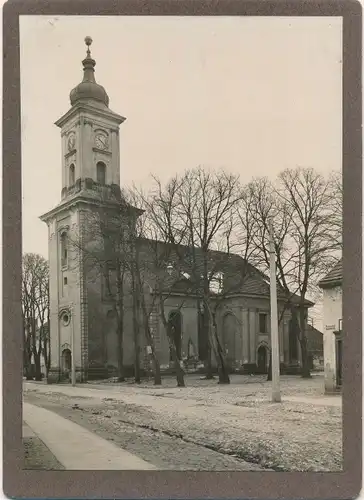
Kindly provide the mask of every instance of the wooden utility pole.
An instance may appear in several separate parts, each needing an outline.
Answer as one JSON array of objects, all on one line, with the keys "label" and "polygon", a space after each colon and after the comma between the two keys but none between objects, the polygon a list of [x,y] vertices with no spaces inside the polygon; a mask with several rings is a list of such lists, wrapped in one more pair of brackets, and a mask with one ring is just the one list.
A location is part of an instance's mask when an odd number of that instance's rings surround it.
[{"label": "wooden utility pole", "polygon": [[270,296],[271,318],[271,354],[272,376],[272,402],[281,402],[280,385],[280,360],[279,345],[278,322],[277,290],[276,283],[276,260],[273,229],[272,221],[269,225],[269,242],[270,264]]}]

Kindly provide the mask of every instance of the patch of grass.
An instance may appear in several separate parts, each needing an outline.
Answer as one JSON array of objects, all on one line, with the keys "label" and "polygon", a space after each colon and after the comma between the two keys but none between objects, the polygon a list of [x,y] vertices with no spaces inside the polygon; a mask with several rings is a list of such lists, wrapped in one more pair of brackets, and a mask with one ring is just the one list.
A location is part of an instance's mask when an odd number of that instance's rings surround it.
[{"label": "patch of grass", "polygon": [[37,470],[63,470],[64,466],[60,463],[43,442],[37,437],[29,437],[23,439],[24,453],[24,469]]}]

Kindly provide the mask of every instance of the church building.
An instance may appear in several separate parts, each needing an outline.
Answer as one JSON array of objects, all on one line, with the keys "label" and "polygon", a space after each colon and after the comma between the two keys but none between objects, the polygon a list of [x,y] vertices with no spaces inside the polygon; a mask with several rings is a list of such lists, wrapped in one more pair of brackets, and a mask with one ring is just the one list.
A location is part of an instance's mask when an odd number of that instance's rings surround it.
[{"label": "church building", "polygon": [[[56,207],[41,217],[48,227],[50,283],[50,328],[51,366],[48,376],[48,382],[60,382],[68,376],[73,361],[78,382],[112,376],[118,371],[118,342],[114,311],[102,276],[87,267],[84,248],[86,240],[90,244],[88,221],[102,203],[111,218],[119,214],[121,192],[120,175],[119,134],[126,119],[110,109],[107,91],[95,81],[95,62],[90,53],[91,38],[86,36],[87,53],[83,62],[83,80],[70,93],[70,109],[55,123],[59,127],[62,146],[62,178],[61,201]],[[267,373],[270,348],[270,310],[269,279],[256,268],[237,255],[230,256],[228,263],[224,252],[211,252],[211,260],[220,263],[226,275],[235,276],[243,269],[248,270],[246,279],[223,299],[223,305],[216,316],[225,356],[231,368],[250,372]],[[201,310],[198,295],[189,292],[187,272],[174,282],[163,307],[164,313],[173,323],[178,340],[178,355],[181,359],[191,357],[203,360],[203,343],[201,339]],[[282,368],[293,369],[300,364],[300,349],[298,340],[290,327],[290,312],[283,312],[279,327],[280,360]],[[160,305],[156,299],[148,317],[157,355],[162,368],[168,368],[171,362],[170,348],[160,313]],[[129,295],[125,300],[123,358],[125,367],[132,369],[135,361],[133,319]],[[139,333],[140,361],[142,368],[149,353],[148,342],[141,328]],[[124,215],[129,226],[142,212],[129,205]],[[148,261],[148,241],[139,239],[137,244],[145,262]],[[150,304],[153,291],[153,282],[141,288],[145,301]],[[278,288],[278,311],[284,310],[284,294]],[[78,249],[70,241],[79,243]],[[307,309],[314,304],[307,301]]]}]

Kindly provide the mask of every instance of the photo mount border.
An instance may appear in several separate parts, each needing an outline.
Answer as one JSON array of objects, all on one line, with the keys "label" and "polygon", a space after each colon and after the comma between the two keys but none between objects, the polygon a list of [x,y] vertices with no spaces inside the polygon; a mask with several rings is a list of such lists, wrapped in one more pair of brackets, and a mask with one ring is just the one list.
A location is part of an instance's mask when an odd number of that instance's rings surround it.
[{"label": "photo mount border", "polygon": [[[219,2],[176,0],[151,0],[147,3],[141,0],[89,0],[85,2],[78,0],[49,1],[45,0],[9,0],[3,7],[4,72],[3,89],[3,310],[3,475],[3,490],[8,497],[67,498],[70,490],[73,498],[208,498],[313,498],[344,499],[358,496],[361,489],[362,455],[362,429],[361,425],[362,403],[361,313],[362,309],[362,172],[362,97],[361,93],[362,9],[358,1],[350,0],[305,2],[258,0]],[[21,172],[19,15],[41,15],[46,16],[69,15],[144,15],[159,16],[172,15],[285,16],[343,16],[343,169],[344,187],[343,316],[350,341],[345,343],[343,357],[343,377],[345,381],[343,389],[343,472],[260,472],[104,471],[44,471],[23,469],[22,428],[21,408],[22,396],[21,357],[19,353],[22,346],[21,336],[13,334],[21,330]]]}]

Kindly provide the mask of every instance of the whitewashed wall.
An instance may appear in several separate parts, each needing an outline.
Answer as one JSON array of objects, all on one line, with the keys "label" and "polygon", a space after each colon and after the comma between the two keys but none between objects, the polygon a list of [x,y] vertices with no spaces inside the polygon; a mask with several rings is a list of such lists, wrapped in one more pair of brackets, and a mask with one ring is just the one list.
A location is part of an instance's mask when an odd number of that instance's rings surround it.
[{"label": "whitewashed wall", "polygon": [[342,317],[342,290],[341,286],[335,287],[323,290],[323,306],[324,328],[324,356],[325,378],[325,391],[332,392],[336,387],[336,353],[335,336],[334,331],[339,330],[339,321]]}]

